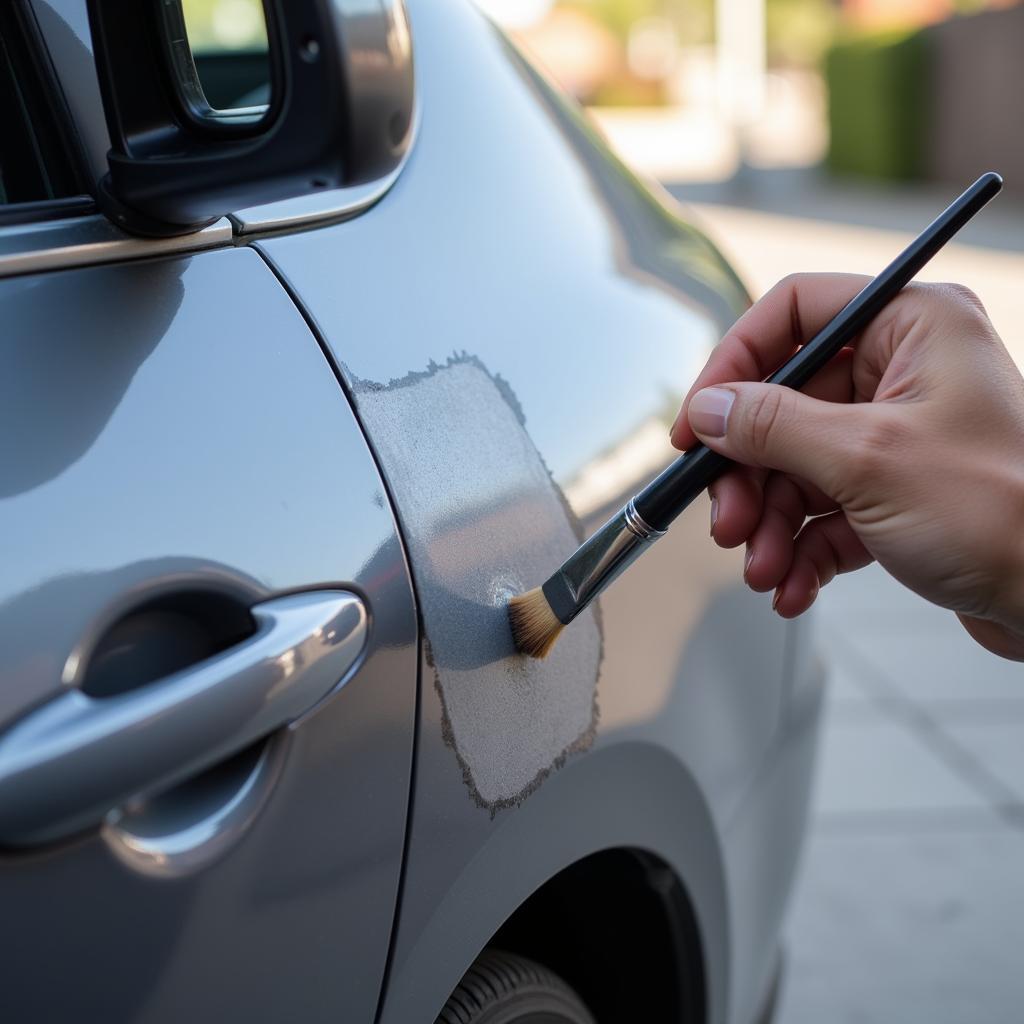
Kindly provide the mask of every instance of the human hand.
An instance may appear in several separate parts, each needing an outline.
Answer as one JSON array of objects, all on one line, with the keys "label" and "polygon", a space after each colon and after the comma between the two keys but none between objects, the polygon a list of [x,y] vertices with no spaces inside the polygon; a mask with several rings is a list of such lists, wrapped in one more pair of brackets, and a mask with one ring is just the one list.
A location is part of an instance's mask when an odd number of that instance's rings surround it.
[{"label": "human hand", "polygon": [[801,393],[760,382],[833,317],[870,279],[854,275],[804,274],[785,278],[740,318],[716,349],[688,394],[671,432],[673,445],[686,450],[698,441],[742,464],[712,484],[712,536],[723,548],[747,544],[744,578],[755,591],[774,591],[773,607],[786,618],[802,614],[836,574],[861,568],[876,559],[890,574],[926,599],[957,612],[968,632],[988,650],[1024,661],[1024,381],[975,295],[960,286],[913,284],[900,293],[865,330],[853,348],[843,349]]}]

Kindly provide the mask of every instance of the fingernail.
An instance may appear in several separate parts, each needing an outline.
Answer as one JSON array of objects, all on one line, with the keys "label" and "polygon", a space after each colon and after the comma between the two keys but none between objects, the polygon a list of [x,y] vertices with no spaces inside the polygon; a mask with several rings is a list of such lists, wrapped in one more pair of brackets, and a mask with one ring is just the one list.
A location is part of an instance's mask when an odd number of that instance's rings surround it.
[{"label": "fingernail", "polygon": [[782,594],[781,587],[775,590],[773,597],[771,606],[773,611],[777,611],[777,608]]},{"label": "fingernail", "polygon": [[690,426],[698,433],[711,437],[724,437],[726,433],[728,416],[735,398],[735,393],[727,388],[711,387],[697,392],[691,400],[688,409]]},{"label": "fingernail", "polygon": [[752,549],[748,544],[745,556],[743,571],[743,576],[745,580],[753,559],[754,554]]},{"label": "fingernail", "polygon": [[711,503],[711,516],[710,535],[713,537],[718,515],[718,499],[713,497]]}]

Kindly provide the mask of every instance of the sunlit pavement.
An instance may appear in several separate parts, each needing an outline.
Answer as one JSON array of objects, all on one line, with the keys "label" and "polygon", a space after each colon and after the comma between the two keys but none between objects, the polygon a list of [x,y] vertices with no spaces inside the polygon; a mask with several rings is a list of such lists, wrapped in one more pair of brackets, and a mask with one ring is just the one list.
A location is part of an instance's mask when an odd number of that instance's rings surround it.
[{"label": "sunlit pavement", "polygon": [[[834,582],[819,599],[818,640],[832,673],[811,831],[787,931],[788,967],[778,1018],[779,1024],[892,1024],[999,1024],[1021,1020],[1024,992],[1024,665],[999,660],[975,646],[952,615],[930,607],[874,568]],[[747,173],[745,180],[715,185],[684,185],[671,188],[728,254],[756,295],[789,271],[835,269],[875,273],[953,196],[955,188],[885,189],[830,182],[815,170]],[[963,281],[979,293],[1019,364],[1024,365],[1024,207],[1003,197],[928,267],[925,279]]]},{"label": "sunlit pavement", "polygon": [[[752,293],[758,296],[789,271],[840,270],[874,275],[882,269],[959,192],[959,186],[883,187],[832,181],[818,169],[789,169],[770,171],[750,171],[731,183],[669,185],[669,190],[708,231],[740,271]],[[1024,366],[1024,202],[1008,194],[999,197],[927,266],[918,279],[926,281],[959,281],[979,293],[995,325],[1020,366]]]},{"label": "sunlit pavement", "polygon": [[928,606],[874,568],[833,583],[820,598],[818,641],[832,669],[811,830],[787,930],[788,964],[777,1024],[883,1024],[999,1024],[1019,1020],[1024,994],[1021,960],[1024,932],[1024,666],[989,656],[971,641],[953,615]]}]

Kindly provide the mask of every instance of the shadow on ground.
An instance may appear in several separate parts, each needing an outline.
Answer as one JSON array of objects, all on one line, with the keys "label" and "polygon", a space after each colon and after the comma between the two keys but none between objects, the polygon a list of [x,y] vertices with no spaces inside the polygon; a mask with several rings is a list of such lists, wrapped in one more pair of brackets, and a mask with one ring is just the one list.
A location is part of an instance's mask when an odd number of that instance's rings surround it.
[{"label": "shadow on ground", "polygon": [[[726,182],[708,182],[664,183],[672,195],[684,203],[721,205],[753,210],[806,220],[917,233],[972,182],[936,184],[873,182],[831,176],[821,167],[755,170],[746,167]],[[960,243],[1012,252],[1024,252],[1024,233],[1019,229],[1024,217],[1024,202],[1019,195],[1004,193],[998,199],[999,216],[980,217],[965,227],[958,237]]]}]

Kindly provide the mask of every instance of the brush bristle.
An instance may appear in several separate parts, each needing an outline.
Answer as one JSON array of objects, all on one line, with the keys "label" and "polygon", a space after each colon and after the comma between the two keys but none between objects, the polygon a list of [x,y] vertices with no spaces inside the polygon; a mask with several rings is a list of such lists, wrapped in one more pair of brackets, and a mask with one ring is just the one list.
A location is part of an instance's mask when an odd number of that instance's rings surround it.
[{"label": "brush bristle", "polygon": [[513,638],[517,648],[523,653],[535,658],[543,659],[548,655],[555,644],[564,626],[551,609],[542,589],[538,587],[511,599],[509,607],[509,615]]}]

